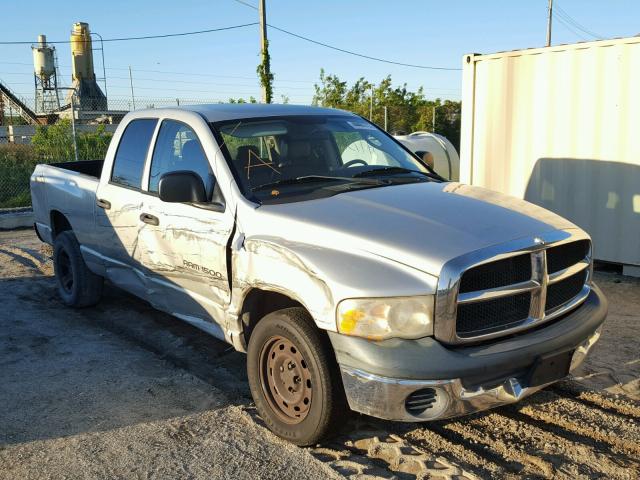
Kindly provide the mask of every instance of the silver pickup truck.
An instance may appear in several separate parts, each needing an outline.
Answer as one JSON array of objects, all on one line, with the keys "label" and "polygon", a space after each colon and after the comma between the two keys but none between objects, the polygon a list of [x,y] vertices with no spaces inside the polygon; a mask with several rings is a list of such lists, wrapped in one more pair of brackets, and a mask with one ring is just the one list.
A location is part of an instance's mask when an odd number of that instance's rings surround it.
[{"label": "silver pickup truck", "polygon": [[341,424],[349,409],[382,418],[410,422],[448,418],[514,402],[564,377],[580,365],[600,334],[607,311],[606,299],[592,281],[592,244],[587,234],[570,222],[535,205],[480,188],[445,181],[392,137],[359,116],[338,110],[296,106],[222,104],[137,111],[126,116],[115,133],[104,161],[76,162],[37,166],[30,180],[37,232],[42,241],[53,245],[55,273],[60,296],[67,305],[85,308],[99,301],[105,280],[246,352],[250,389],[261,417],[275,433],[301,446],[315,443]]}]

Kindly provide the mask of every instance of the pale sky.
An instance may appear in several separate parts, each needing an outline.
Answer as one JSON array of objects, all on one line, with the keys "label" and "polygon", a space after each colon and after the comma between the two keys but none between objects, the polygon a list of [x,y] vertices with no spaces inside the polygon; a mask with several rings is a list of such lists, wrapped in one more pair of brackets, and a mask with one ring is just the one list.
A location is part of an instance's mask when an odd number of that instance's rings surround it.
[{"label": "pale sky", "polygon": [[[367,55],[405,63],[460,69],[462,56],[469,52],[483,53],[543,46],[545,41],[547,0],[505,1],[433,1],[327,0],[312,2],[285,0],[267,0],[268,23],[331,45]],[[132,66],[136,98],[144,99],[178,98],[210,101],[261,95],[255,72],[259,57],[259,34],[257,25],[240,29],[176,38],[104,43],[108,96],[113,100],[130,98],[128,66]],[[47,2],[3,2],[0,41],[36,41],[37,35],[44,32],[50,40],[67,40],[73,22],[84,21],[105,38],[175,33],[236,25],[258,21],[256,11],[234,0],[142,0],[134,1],[113,0],[106,2],[83,1]],[[391,73],[395,84],[407,83],[411,90],[423,86],[428,97],[460,99],[460,71],[438,71],[391,65],[352,56],[312,44],[271,29],[269,33],[276,101],[284,94],[294,103],[309,103],[321,68],[351,82],[362,76],[375,83]],[[640,2],[633,0],[596,1],[592,0],[556,0],[558,18],[554,20],[553,44],[636,35],[640,32]],[[33,97],[33,80],[30,45],[0,45],[0,80],[23,97]],[[70,85],[70,52],[68,44],[58,44],[57,51],[63,84]],[[95,52],[96,74],[102,77],[100,52]],[[258,0],[242,0],[256,6]]]}]

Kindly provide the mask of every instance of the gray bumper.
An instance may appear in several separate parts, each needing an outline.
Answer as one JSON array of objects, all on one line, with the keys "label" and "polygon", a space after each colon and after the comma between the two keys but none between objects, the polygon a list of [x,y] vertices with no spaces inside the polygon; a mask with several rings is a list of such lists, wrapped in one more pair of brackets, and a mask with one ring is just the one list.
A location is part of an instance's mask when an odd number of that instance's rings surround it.
[{"label": "gray bumper", "polygon": [[[579,366],[599,337],[602,324],[607,314],[607,302],[598,288],[594,287],[586,301],[578,308],[560,320],[533,331],[485,345],[458,347],[446,347],[432,338],[416,340],[389,340],[378,342],[331,333],[330,337],[340,366],[347,399],[352,410],[389,420],[412,421],[431,420],[462,415],[518,401],[549,384],[527,386],[527,376],[539,358],[559,353],[573,351],[571,371]],[[416,415],[407,410],[407,397],[414,393],[419,397],[428,391],[434,398],[429,408]]]}]

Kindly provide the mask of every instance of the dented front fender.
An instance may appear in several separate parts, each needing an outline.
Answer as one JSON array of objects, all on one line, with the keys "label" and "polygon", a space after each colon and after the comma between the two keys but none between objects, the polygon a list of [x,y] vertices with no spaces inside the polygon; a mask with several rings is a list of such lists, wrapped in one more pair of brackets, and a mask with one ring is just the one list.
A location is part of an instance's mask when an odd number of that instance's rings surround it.
[{"label": "dented front fender", "polygon": [[288,296],[303,305],[309,312],[319,328],[331,331],[337,331],[335,312],[337,305],[341,300],[348,298],[397,296],[430,294],[436,291],[437,278],[396,262],[364,252],[348,252],[270,236],[252,236],[238,241],[232,249],[233,292],[230,312],[238,316],[247,293],[254,288],[278,292]]}]

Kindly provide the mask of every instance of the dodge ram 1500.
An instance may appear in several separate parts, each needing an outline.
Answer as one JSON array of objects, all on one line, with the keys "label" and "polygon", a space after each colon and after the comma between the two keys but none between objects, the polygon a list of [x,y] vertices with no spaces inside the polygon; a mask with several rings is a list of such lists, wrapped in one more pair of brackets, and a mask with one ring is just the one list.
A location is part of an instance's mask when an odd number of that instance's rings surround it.
[{"label": "dodge ram 1500", "polygon": [[373,124],[354,114],[331,109],[282,105],[207,105],[135,111],[125,116],[114,135],[104,160],[38,165],[30,180],[38,237],[52,245],[56,281],[61,299],[72,307],[88,307],[99,301],[104,279],[246,352],[249,385],[259,413],[272,431],[302,446],[317,442],[336,427],[349,409],[382,418],[409,422],[448,418],[514,402],[564,377],[579,366],[599,336],[607,311],[606,300],[592,280],[592,245],[588,235],[571,222],[530,203],[479,188],[443,180],[409,150]]}]

